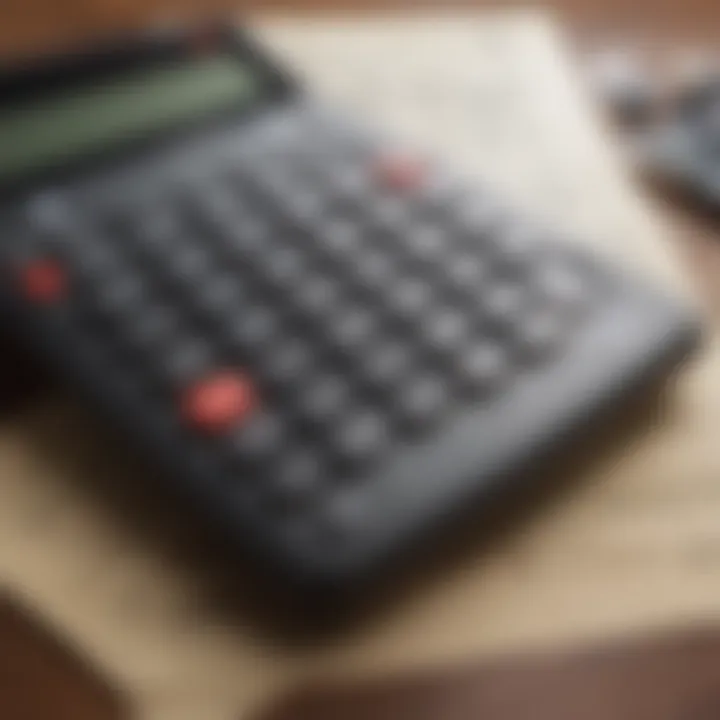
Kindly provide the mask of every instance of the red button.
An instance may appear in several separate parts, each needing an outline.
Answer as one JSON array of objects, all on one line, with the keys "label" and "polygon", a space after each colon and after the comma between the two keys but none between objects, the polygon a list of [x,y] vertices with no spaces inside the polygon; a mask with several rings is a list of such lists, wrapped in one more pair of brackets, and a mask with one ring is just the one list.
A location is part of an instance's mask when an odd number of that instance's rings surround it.
[{"label": "red button", "polygon": [[61,299],[65,295],[67,287],[67,279],[64,269],[53,260],[36,260],[25,266],[21,272],[21,282],[24,294],[30,300],[36,303],[49,304]]},{"label": "red button", "polygon": [[199,381],[187,391],[183,401],[183,413],[187,420],[198,429],[210,433],[221,433],[243,422],[256,405],[256,399],[253,386],[243,375],[229,371],[224,371]]},{"label": "red button", "polygon": [[427,164],[420,159],[411,155],[398,154],[381,156],[376,162],[375,171],[376,175],[382,184],[392,189],[402,191],[409,191],[419,188],[424,184],[427,173]]}]

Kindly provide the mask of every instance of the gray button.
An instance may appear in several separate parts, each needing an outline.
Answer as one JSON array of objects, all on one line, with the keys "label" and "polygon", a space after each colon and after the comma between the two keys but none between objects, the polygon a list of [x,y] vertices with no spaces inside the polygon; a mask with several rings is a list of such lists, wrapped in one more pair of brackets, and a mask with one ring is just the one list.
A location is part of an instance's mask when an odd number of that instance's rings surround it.
[{"label": "gray button", "polygon": [[363,255],[358,258],[355,267],[355,271],[358,279],[363,286],[369,289],[379,289],[391,283],[395,276],[395,266],[392,260],[383,252],[367,250]]},{"label": "gray button", "polygon": [[353,350],[361,348],[369,343],[377,330],[377,322],[374,316],[370,311],[360,308],[354,308],[339,313],[333,323],[331,331],[331,339],[334,345],[344,350]]},{"label": "gray button", "polygon": [[98,237],[96,240],[84,244],[78,251],[73,259],[73,267],[83,279],[91,283],[103,283],[116,272],[121,261],[116,251]]},{"label": "gray button", "polygon": [[275,339],[279,329],[279,321],[274,311],[264,306],[252,306],[244,309],[234,320],[232,326],[227,330],[232,343],[239,345],[240,350],[253,350],[263,348]]},{"label": "gray button", "polygon": [[403,198],[388,196],[375,197],[368,205],[367,212],[373,225],[384,230],[395,230],[405,226],[410,217],[410,208],[408,202]]},{"label": "gray button", "polygon": [[191,381],[203,375],[212,366],[212,354],[209,347],[202,340],[186,340],[168,349],[163,365],[164,375],[174,384],[182,386]]},{"label": "gray button", "polygon": [[482,312],[488,319],[497,325],[505,326],[515,321],[522,311],[526,298],[525,288],[517,284],[509,282],[505,283],[498,283],[482,291]]},{"label": "gray button", "polygon": [[285,454],[272,473],[273,479],[271,490],[272,499],[287,509],[293,509],[308,502],[319,489],[323,472],[323,464],[315,453],[308,449],[298,449]]},{"label": "gray button", "polygon": [[464,388],[473,393],[485,393],[498,385],[509,370],[509,359],[503,351],[496,345],[489,341],[479,341],[464,350],[459,357],[458,370],[460,381]]},{"label": "gray button", "polygon": [[487,264],[479,257],[469,254],[454,254],[448,258],[445,267],[445,271],[451,286],[455,289],[474,293],[480,290],[484,283],[488,280],[489,274]]},{"label": "gray button", "polygon": [[465,339],[470,329],[470,323],[466,315],[458,310],[450,309],[445,309],[435,313],[424,322],[423,332],[433,348],[447,351],[456,349]]},{"label": "gray button", "polygon": [[347,486],[340,491],[333,494],[325,504],[320,521],[321,540],[325,543],[328,541],[339,542],[341,546],[333,546],[333,550],[343,546],[351,537],[353,533],[364,520],[369,510],[365,495],[362,491],[362,486]]},{"label": "gray button", "polygon": [[345,380],[338,376],[332,375],[324,375],[308,382],[301,392],[299,400],[299,406],[304,417],[315,423],[324,423],[332,421],[340,416],[350,397],[350,390]]},{"label": "gray button", "polygon": [[281,421],[274,415],[267,412],[261,412],[252,416],[249,421],[234,433],[231,441],[233,453],[243,461],[250,463],[264,462],[275,458],[281,450],[284,442],[285,431]]},{"label": "gray button", "polygon": [[203,277],[211,271],[211,261],[209,253],[201,247],[193,244],[179,243],[173,252],[168,254],[167,259],[174,275],[178,276],[184,280],[194,282]]},{"label": "gray button", "polygon": [[247,253],[253,255],[263,248],[265,243],[269,240],[272,234],[272,229],[270,223],[262,218],[254,214],[249,214],[239,217],[237,222],[230,230],[230,234],[233,245],[239,250]]},{"label": "gray button", "polygon": [[282,200],[282,209],[295,221],[301,223],[313,223],[316,219],[321,217],[326,206],[326,200],[323,195],[316,191],[295,188],[291,191],[286,192]]},{"label": "gray button", "polygon": [[260,369],[261,375],[273,383],[284,385],[298,380],[312,367],[314,356],[312,346],[303,340],[296,338],[274,344],[264,360]]},{"label": "gray button", "polygon": [[172,339],[180,326],[179,318],[174,309],[164,306],[151,306],[135,316],[127,329],[127,336],[130,343],[142,350],[155,352],[160,349]]},{"label": "gray button", "polygon": [[43,233],[63,233],[71,227],[73,213],[71,205],[65,197],[59,192],[48,191],[36,195],[29,200],[26,206],[26,217],[31,229]]},{"label": "gray button", "polygon": [[100,310],[114,315],[119,314],[129,314],[134,315],[137,309],[141,307],[146,297],[147,289],[146,284],[139,278],[134,275],[124,273],[110,278],[104,283],[98,284],[96,302]]},{"label": "gray button", "polygon": [[357,224],[348,219],[342,218],[329,218],[321,221],[317,228],[317,233],[319,242],[322,248],[326,249],[334,255],[341,257],[348,253],[355,253],[360,247],[363,241],[360,230]]},{"label": "gray button", "polygon": [[284,287],[293,283],[302,277],[306,267],[306,263],[303,252],[299,249],[295,247],[280,247],[275,249],[267,258],[264,269],[267,278],[272,282],[280,286]]},{"label": "gray button", "polygon": [[410,379],[403,387],[398,398],[397,407],[400,420],[403,425],[412,429],[420,429],[439,419],[446,406],[448,398],[448,388],[443,380],[433,375],[422,375]]},{"label": "gray button", "polygon": [[588,293],[588,283],[583,279],[578,271],[561,263],[554,263],[542,267],[537,276],[535,282],[540,292],[540,300],[548,302],[559,310],[571,310],[586,304]]},{"label": "gray button", "polygon": [[431,225],[421,225],[408,229],[408,236],[407,241],[410,253],[415,259],[427,262],[439,260],[448,249],[448,244],[445,231]]},{"label": "gray button", "polygon": [[516,329],[516,339],[521,350],[523,359],[534,361],[544,359],[561,345],[566,337],[569,330],[569,322],[554,312],[543,311],[531,314],[523,319]]},{"label": "gray button", "polygon": [[211,280],[197,288],[197,294],[198,302],[203,310],[212,314],[221,313],[233,313],[239,311],[239,305],[242,301],[244,296],[243,284],[239,279],[231,275],[222,275]]},{"label": "gray button", "polygon": [[363,364],[363,374],[372,384],[391,385],[400,381],[410,368],[412,361],[412,353],[405,343],[392,340],[380,344],[369,351]]},{"label": "gray button", "polygon": [[389,441],[389,434],[387,425],[379,415],[369,410],[354,413],[340,424],[335,437],[335,447],[341,460],[348,462],[352,465],[363,464],[372,460],[385,448]]},{"label": "gray button", "polygon": [[180,226],[176,213],[168,207],[159,206],[146,209],[133,219],[130,229],[131,238],[138,244],[140,250],[144,252],[165,252],[172,249],[180,232]]},{"label": "gray button", "polygon": [[299,307],[313,316],[325,312],[331,312],[339,300],[341,295],[340,286],[338,282],[332,279],[316,275],[314,276],[306,276],[301,287],[297,290],[296,301]]},{"label": "gray button", "polygon": [[417,279],[405,279],[398,282],[392,290],[389,300],[389,304],[392,310],[404,317],[416,317],[422,314],[432,300],[432,292],[429,284],[423,280]]}]

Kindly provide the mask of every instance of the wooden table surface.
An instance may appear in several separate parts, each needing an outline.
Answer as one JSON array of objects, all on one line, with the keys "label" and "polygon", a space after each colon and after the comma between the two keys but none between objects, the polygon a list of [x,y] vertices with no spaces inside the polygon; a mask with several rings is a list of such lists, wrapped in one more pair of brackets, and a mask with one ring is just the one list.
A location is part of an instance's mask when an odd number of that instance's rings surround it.
[{"label": "wooden table surface", "polygon": [[[34,48],[45,48],[51,44],[104,30],[138,26],[151,19],[169,16],[202,16],[229,9],[252,12],[319,12],[362,9],[366,11],[398,9],[409,12],[435,7],[505,7],[533,4],[508,0],[467,0],[463,2],[432,0],[247,0],[243,2],[228,0],[4,0],[0,14],[0,52],[16,52]],[[534,5],[551,7],[579,33],[609,36],[662,37],[674,40],[696,39],[715,40],[720,23],[720,6],[716,0],[551,0]]]},{"label": "wooden table surface", "polygon": [[[409,12],[433,7],[432,0],[417,3],[410,0],[257,0],[253,2],[235,3],[219,0],[2,0],[0,11],[0,56],[32,53],[101,33],[140,26],[148,21],[166,17],[209,16],[230,8],[251,12],[320,12],[346,10],[402,9]],[[105,715],[97,702],[102,691],[89,689],[87,675],[73,673],[72,668],[58,669],[64,662],[56,647],[38,642],[36,633],[18,629],[17,615],[12,613],[0,618],[0,717],[10,720],[45,720],[52,717],[70,717],[102,720],[115,717],[110,708]],[[716,41],[720,33],[720,2],[716,0],[554,0],[548,4],[569,27],[581,46],[595,45],[607,41],[657,41],[668,47]],[[670,221],[685,258],[691,266],[715,317],[720,319],[720,284],[714,280],[720,275],[720,224],[672,204],[667,198],[658,198]],[[12,693],[8,684],[24,672],[23,682],[13,684],[17,688],[52,688],[53,692]],[[512,2],[442,3],[442,7],[510,6]]]}]

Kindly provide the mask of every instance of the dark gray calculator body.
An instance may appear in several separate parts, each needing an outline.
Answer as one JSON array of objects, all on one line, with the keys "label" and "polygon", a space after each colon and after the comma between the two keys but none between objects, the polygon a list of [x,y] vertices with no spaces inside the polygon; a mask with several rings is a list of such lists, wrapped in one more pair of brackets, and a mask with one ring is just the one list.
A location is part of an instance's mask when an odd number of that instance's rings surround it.
[{"label": "dark gray calculator body", "polygon": [[[0,295],[4,317],[37,354],[159,469],[211,527],[287,578],[315,587],[359,581],[463,514],[532,481],[532,466],[641,387],[671,370],[698,341],[698,325],[683,307],[654,289],[580,252],[497,202],[489,193],[467,187],[444,168],[322,109],[234,33],[222,32],[147,44],[129,54],[110,53],[86,76],[82,57],[60,70],[0,78],[0,165],[3,280]],[[33,131],[43,142],[28,143]]]}]

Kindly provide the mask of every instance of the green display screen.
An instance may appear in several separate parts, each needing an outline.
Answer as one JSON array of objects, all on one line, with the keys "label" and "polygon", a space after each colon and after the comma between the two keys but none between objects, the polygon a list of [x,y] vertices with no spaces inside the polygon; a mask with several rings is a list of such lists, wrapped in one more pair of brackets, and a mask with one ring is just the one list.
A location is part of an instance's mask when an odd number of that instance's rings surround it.
[{"label": "green display screen", "polygon": [[186,61],[114,78],[110,81],[32,101],[12,108],[0,115],[0,180],[71,161],[77,157],[100,152],[115,144],[145,137],[173,127],[253,100],[257,94],[258,82],[252,72],[236,59],[226,56]]}]

